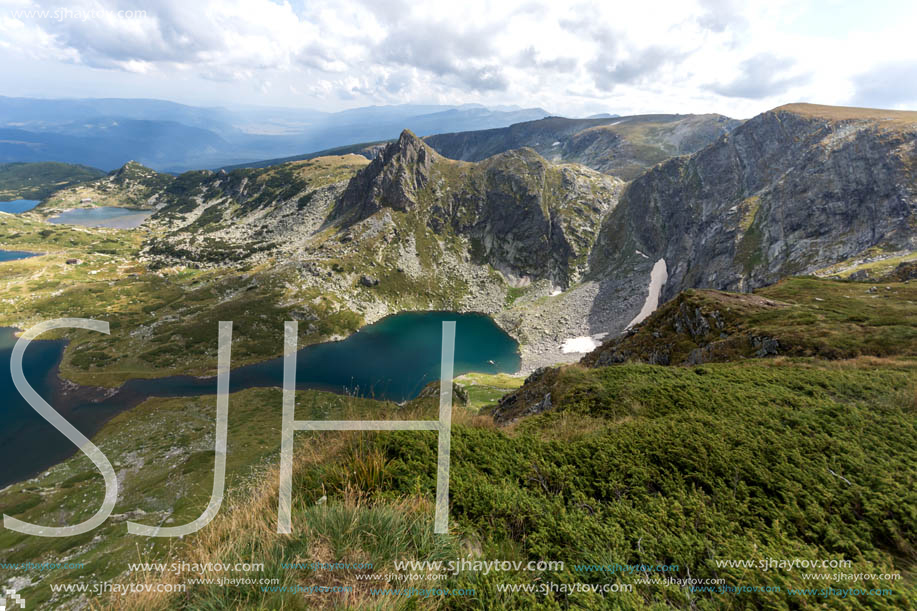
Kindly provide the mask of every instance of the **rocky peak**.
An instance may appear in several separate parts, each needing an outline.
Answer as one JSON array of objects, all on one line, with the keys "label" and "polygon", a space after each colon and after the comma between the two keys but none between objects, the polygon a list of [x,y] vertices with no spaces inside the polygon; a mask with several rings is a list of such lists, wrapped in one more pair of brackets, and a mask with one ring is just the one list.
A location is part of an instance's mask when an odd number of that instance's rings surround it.
[{"label": "rocky peak", "polygon": [[434,161],[438,156],[433,150],[409,130],[404,130],[397,141],[388,144],[372,162],[351,179],[341,198],[341,204],[337,212],[337,216],[346,217],[364,218],[381,209],[386,207],[402,211],[412,209],[417,202],[417,194],[427,184]]},{"label": "rocky peak", "polygon": [[157,176],[157,172],[135,161],[131,160],[116,170],[110,173],[111,180],[115,183],[121,185],[125,185],[132,182],[141,181],[153,178]]}]

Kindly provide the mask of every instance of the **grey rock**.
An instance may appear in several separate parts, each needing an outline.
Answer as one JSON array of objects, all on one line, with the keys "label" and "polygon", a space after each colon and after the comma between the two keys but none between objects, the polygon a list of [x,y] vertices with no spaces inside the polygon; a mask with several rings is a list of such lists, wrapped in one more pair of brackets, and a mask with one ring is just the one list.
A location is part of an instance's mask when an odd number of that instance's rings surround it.
[{"label": "grey rock", "polygon": [[670,268],[662,299],[669,300],[684,288],[710,288],[745,292],[777,281],[784,276],[808,273],[849,259],[874,247],[905,252],[917,250],[917,194],[913,186],[913,148],[917,139],[917,121],[888,127],[881,117],[873,119],[807,105],[791,105],[760,114],[693,155],[677,157],[656,166],[629,184],[614,211],[606,218],[592,254],[593,273],[608,278],[609,285],[621,284],[621,276],[640,263],[634,251],[645,253],[651,260],[664,259]]},{"label": "grey rock", "polygon": [[779,352],[779,344],[776,338],[753,336],[751,340],[753,347],[757,349],[755,356],[761,358],[768,356],[776,356]]}]

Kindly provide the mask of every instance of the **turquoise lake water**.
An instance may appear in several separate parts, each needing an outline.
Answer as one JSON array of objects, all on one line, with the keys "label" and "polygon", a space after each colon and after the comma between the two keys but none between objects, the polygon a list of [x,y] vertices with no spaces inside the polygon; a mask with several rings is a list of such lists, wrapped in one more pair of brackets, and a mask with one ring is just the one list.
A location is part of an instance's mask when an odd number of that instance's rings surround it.
[{"label": "turquoise lake water", "polygon": [[[440,379],[442,321],[456,321],[454,376],[472,371],[492,373],[518,371],[520,363],[517,343],[485,315],[443,312],[412,312],[391,316],[363,329],[344,340],[306,346],[297,353],[297,389],[315,388],[397,401],[413,398],[429,383]],[[56,372],[65,346],[65,341],[32,341],[24,356],[24,374],[35,390],[88,437],[92,435],[112,416],[152,396],[190,396],[216,394],[216,378],[177,376],[147,380],[137,379],[126,382],[114,396],[104,398],[90,389],[64,393]],[[72,444],[34,412],[12,385],[9,363],[14,337],[12,328],[0,328],[0,466],[0,487],[23,479],[61,461],[76,451]],[[232,369],[229,388],[232,392],[251,387],[278,387],[282,385],[282,358]],[[217,331],[214,327],[213,342],[217,346]]]},{"label": "turquoise lake water", "polygon": [[90,227],[103,227],[127,229],[138,227],[153,213],[149,211],[118,207],[103,207],[68,210],[55,217],[47,219],[49,222],[57,224],[72,224]]},{"label": "turquoise lake water", "polygon": [[22,251],[8,250],[0,250],[0,262],[4,262],[18,260],[34,256],[38,256],[38,253],[34,253]]},{"label": "turquoise lake water", "polygon": [[40,202],[37,200],[12,200],[14,201],[0,202],[0,212],[4,212],[14,214],[25,212],[34,208]]}]

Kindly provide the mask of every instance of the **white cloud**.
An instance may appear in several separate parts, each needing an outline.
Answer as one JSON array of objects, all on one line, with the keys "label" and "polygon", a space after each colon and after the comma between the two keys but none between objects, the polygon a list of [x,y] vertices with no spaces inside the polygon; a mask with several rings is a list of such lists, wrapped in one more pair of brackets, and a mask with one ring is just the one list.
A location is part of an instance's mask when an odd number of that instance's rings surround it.
[{"label": "white cloud", "polygon": [[796,85],[803,84],[810,78],[810,74],[792,74],[796,62],[792,59],[778,57],[769,53],[761,53],[741,62],[734,78],[726,83],[718,83],[710,86],[711,90],[723,96],[733,98],[760,99],[782,94],[789,90]]},{"label": "white cloud", "polygon": [[[494,3],[482,0],[425,2],[354,0],[279,1],[261,0],[158,0],[136,4],[119,0],[68,0],[70,11],[106,10],[107,14],[55,18],[56,2],[0,1],[0,60],[11,72],[3,82],[5,95],[66,96],[63,85],[70,82],[99,96],[141,95],[199,102],[228,103],[292,104],[330,109],[360,105],[413,102],[509,104],[535,106],[570,115],[598,112],[720,112],[743,118],[790,100],[917,107],[917,91],[894,86],[899,74],[911,75],[917,56],[910,31],[917,11],[909,2],[893,2],[879,9],[831,0],[802,4],[785,0],[751,3],[734,0],[670,0],[636,3],[583,2],[573,6],[539,0]],[[124,17],[118,11],[145,10],[145,16]],[[20,11],[51,11],[45,17]]]}]

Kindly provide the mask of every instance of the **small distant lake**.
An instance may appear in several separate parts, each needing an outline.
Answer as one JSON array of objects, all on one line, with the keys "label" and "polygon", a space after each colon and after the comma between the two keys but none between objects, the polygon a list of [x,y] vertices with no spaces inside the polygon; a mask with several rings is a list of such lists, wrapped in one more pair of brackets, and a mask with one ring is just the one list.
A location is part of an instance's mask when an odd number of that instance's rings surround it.
[{"label": "small distant lake", "polygon": [[36,256],[40,253],[35,253],[22,251],[4,250],[0,250],[0,262],[4,262],[18,260]]},{"label": "small distant lake", "polygon": [[[297,353],[297,389],[320,389],[398,401],[413,398],[428,384],[439,379],[440,368],[442,321],[456,321],[454,376],[473,371],[491,373],[515,373],[520,367],[518,344],[485,315],[443,312],[413,312],[394,315],[366,327],[342,341],[305,346]],[[216,378],[197,378],[190,376],[130,380],[108,397],[90,388],[64,392],[57,371],[65,341],[32,341],[24,356],[24,373],[35,390],[89,438],[111,417],[153,396],[191,396],[216,394]],[[14,330],[0,327],[0,465],[0,487],[24,479],[61,461],[75,452],[73,445],[32,410],[13,387],[9,367]],[[234,369],[230,372],[230,392],[252,387],[281,387],[283,379],[283,358],[279,358]],[[218,330],[214,327],[213,342],[216,348]]]},{"label": "small distant lake", "polygon": [[92,227],[101,227],[127,229],[135,228],[142,224],[153,213],[149,211],[128,208],[103,206],[90,208],[77,208],[68,210],[55,217],[49,218],[49,222],[57,224],[71,224]]},{"label": "small distant lake", "polygon": [[25,212],[34,208],[40,202],[37,200],[12,200],[14,201],[0,202],[0,212],[4,212],[14,214]]}]

